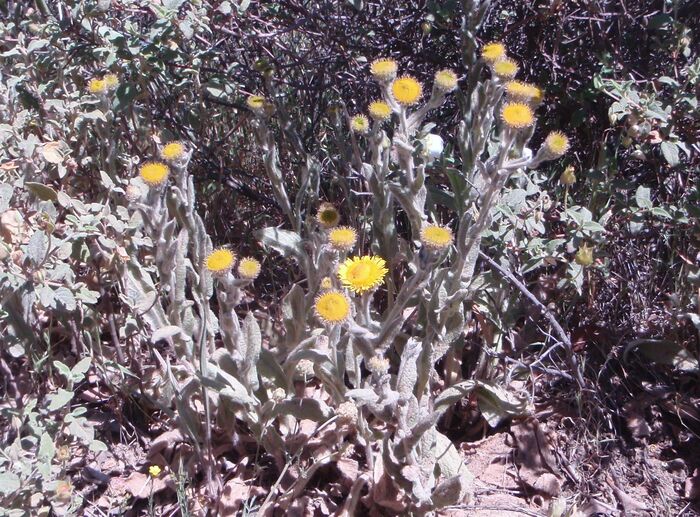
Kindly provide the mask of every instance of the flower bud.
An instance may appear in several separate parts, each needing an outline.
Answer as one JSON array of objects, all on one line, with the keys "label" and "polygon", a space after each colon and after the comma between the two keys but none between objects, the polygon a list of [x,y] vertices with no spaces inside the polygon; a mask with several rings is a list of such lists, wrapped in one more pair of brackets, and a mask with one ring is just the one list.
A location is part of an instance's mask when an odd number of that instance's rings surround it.
[{"label": "flower bud", "polygon": [[559,181],[562,185],[569,186],[573,185],[577,180],[574,167],[572,165],[568,165],[561,175]]},{"label": "flower bud", "polygon": [[355,403],[351,401],[347,401],[340,404],[336,410],[336,414],[341,422],[354,424],[357,423],[358,417],[358,409]]},{"label": "flower bud", "polygon": [[587,267],[592,265],[594,262],[593,248],[583,243],[579,248],[575,256],[575,262],[583,267]]}]

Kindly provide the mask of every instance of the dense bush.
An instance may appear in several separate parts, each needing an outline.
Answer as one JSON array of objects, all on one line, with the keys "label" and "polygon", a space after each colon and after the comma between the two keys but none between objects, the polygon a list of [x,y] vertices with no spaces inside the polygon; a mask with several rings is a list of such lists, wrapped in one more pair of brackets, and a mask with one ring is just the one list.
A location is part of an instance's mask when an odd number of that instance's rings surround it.
[{"label": "dense bush", "polygon": [[[688,452],[697,441],[698,305],[698,81],[700,74],[692,2],[521,2],[464,0],[460,2],[285,1],[273,2],[183,0],[7,1],[1,4],[0,73],[0,307],[3,453],[0,457],[0,507],[7,515],[137,513],[199,515],[303,510],[347,515],[479,511],[483,494],[460,444],[508,430],[521,440],[524,426],[542,436],[537,417],[547,410],[558,416],[552,431],[570,436],[566,456],[525,490],[539,495],[550,516],[592,512],[604,477],[587,473],[605,466],[607,457],[640,439],[668,444],[666,455],[684,461],[685,495],[692,503],[700,463]],[[685,503],[678,500],[651,508],[678,513]],[[664,424],[646,429],[638,422],[654,416]],[[518,463],[523,483],[530,466]]]}]

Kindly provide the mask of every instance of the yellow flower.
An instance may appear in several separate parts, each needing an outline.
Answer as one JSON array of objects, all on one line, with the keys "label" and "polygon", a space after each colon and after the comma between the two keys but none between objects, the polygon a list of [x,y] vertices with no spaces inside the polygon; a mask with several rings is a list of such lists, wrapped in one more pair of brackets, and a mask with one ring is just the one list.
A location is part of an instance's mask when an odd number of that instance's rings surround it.
[{"label": "yellow flower", "polygon": [[514,77],[517,73],[519,69],[518,65],[515,61],[511,59],[506,58],[496,61],[492,66],[493,71],[500,79],[510,79]]},{"label": "yellow flower", "polygon": [[342,226],[333,229],[329,232],[328,237],[329,241],[333,248],[343,251],[349,251],[355,246],[357,239],[357,234],[354,229],[346,226]]},{"label": "yellow flower", "polygon": [[366,134],[369,130],[369,122],[366,116],[362,115],[354,115],[351,119],[350,125],[353,132],[361,134]]},{"label": "yellow flower", "polygon": [[350,257],[341,264],[338,270],[338,276],[342,284],[347,288],[356,293],[362,293],[373,289],[382,284],[384,278],[388,271],[384,259],[375,256]]},{"label": "yellow flower", "polygon": [[553,131],[545,138],[544,146],[548,157],[552,159],[561,157],[566,153],[569,147],[569,139],[565,134],[559,131]]},{"label": "yellow flower", "polygon": [[397,73],[398,66],[395,60],[385,58],[376,60],[371,64],[370,69],[371,73],[375,79],[380,82],[387,82],[395,78]]},{"label": "yellow flower", "polygon": [[257,113],[261,112],[266,108],[267,100],[262,96],[256,95],[252,95],[248,97],[246,102],[247,106],[253,111]]},{"label": "yellow flower", "polygon": [[93,94],[97,95],[106,93],[108,88],[108,87],[104,80],[94,78],[89,81],[88,86],[88,91]]},{"label": "yellow flower", "polygon": [[164,159],[171,162],[176,161],[183,157],[185,153],[185,149],[183,144],[179,142],[170,142],[162,149],[161,154]]},{"label": "yellow flower", "polygon": [[506,57],[506,49],[503,43],[497,42],[492,42],[485,45],[482,50],[482,57],[485,61],[489,63],[493,63]]},{"label": "yellow flower", "polygon": [[315,310],[316,314],[323,323],[328,324],[340,323],[347,319],[350,314],[350,299],[343,293],[336,290],[330,290],[316,297],[315,306]]},{"label": "yellow flower", "polygon": [[322,227],[327,228],[331,228],[336,227],[340,219],[340,215],[336,208],[330,203],[324,202],[320,206],[317,213],[316,218],[318,222]]},{"label": "yellow flower", "polygon": [[237,268],[238,274],[241,278],[253,280],[253,279],[257,278],[260,273],[261,269],[261,265],[259,261],[253,258],[246,257],[241,259]]},{"label": "yellow flower", "polygon": [[457,88],[457,84],[458,78],[454,71],[447,69],[439,71],[435,73],[435,85],[437,89],[441,92],[446,93],[452,91]]},{"label": "yellow flower", "polygon": [[139,174],[142,180],[147,184],[151,186],[158,186],[164,183],[167,179],[170,171],[168,166],[160,162],[148,162],[140,167]]},{"label": "yellow flower", "polygon": [[211,252],[205,259],[205,268],[211,273],[215,275],[222,275],[231,270],[235,261],[235,254],[227,248],[220,248]]},{"label": "yellow flower", "polygon": [[408,106],[416,104],[422,96],[422,87],[421,83],[411,76],[403,76],[393,81],[391,88],[393,96],[397,102],[405,106]]},{"label": "yellow flower", "polygon": [[448,226],[428,225],[421,230],[420,235],[421,242],[428,248],[435,251],[441,251],[449,247],[453,241],[453,235],[451,230]]},{"label": "yellow flower", "polygon": [[532,84],[520,81],[509,81],[505,87],[506,93],[517,100],[530,101],[530,102],[539,103],[543,97],[543,93],[540,88]]},{"label": "yellow flower", "polygon": [[320,288],[323,290],[328,290],[332,288],[333,286],[332,279],[329,277],[325,277],[321,280],[320,284]]},{"label": "yellow flower", "polygon": [[119,85],[119,79],[117,75],[113,74],[108,74],[103,77],[103,80],[107,89],[112,90],[116,89]]},{"label": "yellow flower", "polygon": [[373,101],[369,106],[368,110],[371,117],[375,120],[381,122],[388,120],[391,116],[392,112],[391,108],[386,102],[382,101]]},{"label": "yellow flower", "polygon": [[501,120],[509,127],[515,129],[522,129],[534,125],[534,115],[532,109],[527,104],[515,102],[509,102],[505,103],[501,111]]},{"label": "yellow flower", "polygon": [[561,175],[559,181],[562,185],[569,186],[573,185],[577,180],[575,173],[574,165],[568,165],[565,169]]},{"label": "yellow flower", "polygon": [[157,465],[151,465],[148,470],[149,474],[154,478],[158,477],[161,473],[161,468]]}]

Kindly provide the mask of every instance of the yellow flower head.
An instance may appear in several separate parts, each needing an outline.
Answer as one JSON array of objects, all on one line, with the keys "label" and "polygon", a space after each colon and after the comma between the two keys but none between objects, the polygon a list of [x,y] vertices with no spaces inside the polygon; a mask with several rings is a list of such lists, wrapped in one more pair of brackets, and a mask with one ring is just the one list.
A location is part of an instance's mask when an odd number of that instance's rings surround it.
[{"label": "yellow flower head", "polygon": [[343,226],[332,229],[329,233],[328,238],[329,242],[333,248],[342,251],[349,251],[355,246],[357,239],[357,234],[355,230],[347,226]]},{"label": "yellow flower head", "polygon": [[506,102],[501,111],[501,119],[507,126],[513,129],[521,129],[529,127],[534,124],[534,114],[531,108],[527,104],[516,102]]},{"label": "yellow flower head", "polygon": [[323,290],[328,290],[332,288],[333,287],[333,283],[331,278],[329,277],[325,277],[321,280],[320,284],[320,288]]},{"label": "yellow flower head", "polygon": [[380,257],[374,256],[350,257],[341,264],[338,270],[338,277],[343,285],[347,288],[356,293],[362,293],[373,289],[381,285],[385,276],[388,272],[385,261]]},{"label": "yellow flower head", "polygon": [[542,89],[532,84],[520,81],[509,81],[505,87],[506,93],[511,97],[517,100],[527,101],[537,103],[541,102],[543,95]]},{"label": "yellow flower head", "polygon": [[324,324],[334,324],[343,322],[349,317],[351,304],[350,299],[343,293],[337,290],[329,290],[319,295],[315,301],[315,313]]},{"label": "yellow flower head", "polygon": [[394,99],[399,103],[405,106],[410,106],[416,104],[421,98],[423,89],[421,83],[411,76],[403,76],[393,81],[391,88]]},{"label": "yellow flower head", "polygon": [[166,182],[170,171],[168,166],[160,162],[147,162],[141,166],[139,173],[140,176],[143,181],[150,186],[158,186]]},{"label": "yellow flower head", "polygon": [[387,120],[391,117],[392,111],[390,106],[386,102],[382,101],[374,101],[369,105],[368,110],[371,117],[376,121],[382,122]]},{"label": "yellow flower head", "polygon": [[428,248],[435,251],[441,251],[449,247],[453,241],[453,235],[451,230],[448,226],[431,225],[427,225],[420,231],[420,241]]},{"label": "yellow flower head", "polygon": [[221,275],[225,274],[231,270],[235,261],[235,254],[227,248],[218,248],[210,253],[205,260],[205,268],[211,273],[215,275]]},{"label": "yellow flower head", "polygon": [[263,96],[255,95],[250,95],[246,101],[248,108],[257,113],[263,112],[267,104],[267,100]]},{"label": "yellow flower head", "polygon": [[447,69],[436,72],[434,80],[435,80],[435,86],[440,92],[445,93],[453,91],[457,88],[457,84],[458,78],[454,71]]},{"label": "yellow flower head", "polygon": [[506,58],[497,61],[492,64],[492,70],[499,78],[504,79],[512,79],[517,73],[519,69],[518,63],[511,59]]},{"label": "yellow flower head", "polygon": [[566,153],[569,147],[569,139],[565,134],[559,131],[552,131],[545,139],[544,145],[547,155],[552,159],[561,157]]},{"label": "yellow flower head", "polygon": [[356,115],[351,118],[350,126],[353,132],[360,134],[366,134],[369,130],[369,121],[365,115]]},{"label": "yellow flower head", "polygon": [[324,202],[319,207],[316,217],[317,220],[320,225],[325,228],[331,228],[336,227],[340,219],[340,215],[337,209],[330,203]]},{"label": "yellow flower head", "polygon": [[161,473],[161,468],[157,465],[151,465],[148,470],[149,474],[154,478],[158,477]]},{"label": "yellow flower head", "polygon": [[375,79],[380,82],[388,82],[395,78],[398,70],[398,66],[395,60],[385,58],[376,60],[371,64],[370,69],[371,73]]},{"label": "yellow flower head", "polygon": [[240,278],[252,280],[258,277],[261,271],[261,265],[259,261],[253,258],[246,257],[241,259],[237,268],[238,274]]},{"label": "yellow flower head", "polygon": [[482,50],[482,57],[485,61],[489,63],[493,63],[506,57],[506,49],[504,44],[500,42],[492,42],[485,45]]},{"label": "yellow flower head", "polygon": [[93,94],[97,95],[107,93],[108,87],[105,81],[97,78],[92,78],[88,83],[88,91]]},{"label": "yellow flower head", "polygon": [[183,144],[179,142],[170,142],[162,149],[161,154],[164,159],[171,162],[177,161],[183,157],[185,153],[185,148]]},{"label": "yellow flower head", "polygon": [[103,80],[107,89],[112,90],[116,89],[119,85],[119,79],[117,75],[113,74],[108,74],[104,76]]}]

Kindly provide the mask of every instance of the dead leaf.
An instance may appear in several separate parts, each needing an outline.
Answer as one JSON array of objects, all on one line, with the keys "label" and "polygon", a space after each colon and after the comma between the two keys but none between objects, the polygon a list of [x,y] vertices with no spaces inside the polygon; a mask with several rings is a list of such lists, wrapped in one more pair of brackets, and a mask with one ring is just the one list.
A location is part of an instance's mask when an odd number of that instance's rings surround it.
[{"label": "dead leaf", "polygon": [[618,487],[617,482],[606,476],[606,481],[613,491],[616,497],[622,506],[625,515],[639,515],[639,511],[650,511],[650,508],[636,498],[631,496]]},{"label": "dead leaf", "polygon": [[61,142],[48,142],[42,146],[41,151],[42,155],[47,162],[55,164],[59,164],[63,162],[64,158],[60,150],[61,146]]},{"label": "dead leaf", "polygon": [[355,460],[344,456],[338,460],[337,465],[338,470],[340,473],[341,479],[344,485],[348,488],[352,486],[354,482],[360,475],[359,463]]},{"label": "dead leaf", "polygon": [[626,419],[626,423],[632,435],[635,439],[640,440],[651,435],[651,430],[645,419],[644,412],[639,400],[631,400],[623,406],[623,414]]},{"label": "dead leaf", "polygon": [[536,419],[530,418],[512,426],[511,431],[516,441],[517,452],[515,458],[519,468],[519,473],[521,480],[541,494],[551,497],[557,497],[561,492],[561,485],[556,462],[541,427]]},{"label": "dead leaf", "polygon": [[692,500],[696,500],[700,499],[700,469],[696,469],[693,476],[686,479],[684,489],[685,487],[684,495],[687,499]]},{"label": "dead leaf", "polygon": [[15,209],[10,209],[3,212],[0,216],[0,236],[7,244],[17,244],[21,243],[28,230],[21,213]]},{"label": "dead leaf", "polygon": [[166,476],[154,478],[144,473],[138,472],[132,472],[126,479],[122,477],[113,477],[110,481],[108,488],[108,492],[114,496],[119,497],[130,495],[138,499],[147,499],[151,493],[155,494],[163,490],[167,487]]},{"label": "dead leaf", "polygon": [[159,453],[163,453],[167,450],[171,450],[179,443],[186,441],[184,436],[180,430],[176,429],[172,429],[163,433],[153,440],[151,443],[149,451],[149,457]]},{"label": "dead leaf", "polygon": [[234,477],[225,484],[220,496],[217,509],[217,515],[224,517],[236,515],[238,511],[244,502],[255,496],[259,497],[265,494],[265,490],[260,487],[246,481],[238,477]]}]

